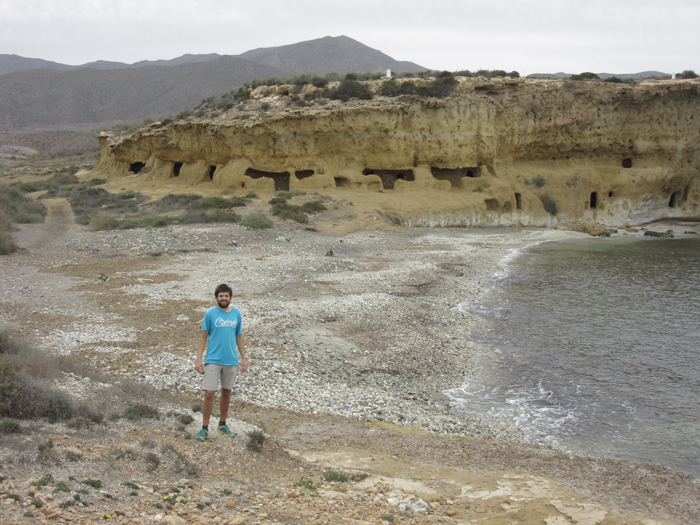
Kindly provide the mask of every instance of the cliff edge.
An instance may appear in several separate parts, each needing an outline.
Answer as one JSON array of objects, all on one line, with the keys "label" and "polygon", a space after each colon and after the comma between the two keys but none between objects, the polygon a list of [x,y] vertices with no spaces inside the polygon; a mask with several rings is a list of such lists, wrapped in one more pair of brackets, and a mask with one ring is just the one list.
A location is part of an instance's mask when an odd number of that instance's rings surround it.
[{"label": "cliff edge", "polygon": [[700,80],[645,81],[636,85],[556,80],[457,78],[453,92],[444,98],[403,95],[396,97],[381,96],[382,81],[371,81],[364,84],[376,94],[372,100],[328,100],[318,96],[325,88],[289,86],[261,86],[251,92],[248,99],[219,106],[224,112],[199,110],[194,117],[168,123],[162,121],[123,139],[101,133],[102,153],[92,175],[115,181],[129,177],[152,186],[166,185],[180,191],[228,194],[271,193],[279,190],[332,193],[343,200],[344,194],[394,217],[394,223],[410,226],[554,226],[560,222],[598,221],[613,227],[663,218],[699,218],[700,119]]}]

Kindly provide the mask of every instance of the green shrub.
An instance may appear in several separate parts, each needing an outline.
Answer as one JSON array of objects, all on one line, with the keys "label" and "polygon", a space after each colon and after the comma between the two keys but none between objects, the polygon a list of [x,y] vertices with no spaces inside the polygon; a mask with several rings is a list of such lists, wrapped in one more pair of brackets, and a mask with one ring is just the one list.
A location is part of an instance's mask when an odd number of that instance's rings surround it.
[{"label": "green shrub", "polygon": [[92,231],[114,230],[119,228],[122,222],[115,216],[102,213],[95,213],[88,217],[87,227]]},{"label": "green shrub", "polygon": [[327,85],[329,81],[327,78],[316,76],[314,76],[311,80],[311,84],[316,87],[319,88],[325,88]]},{"label": "green shrub", "polygon": [[683,72],[676,75],[676,78],[685,79],[691,79],[698,78],[698,76],[695,72],[694,70],[684,70]]},{"label": "green shrub", "polygon": [[271,198],[271,200],[267,203],[270,205],[280,204],[284,204],[287,203],[287,198],[279,196],[278,196]]},{"label": "green shrub", "polygon": [[340,482],[345,483],[351,480],[351,474],[347,472],[339,471],[324,471],[324,480],[327,482]]},{"label": "green shrub", "polygon": [[543,194],[538,196],[541,200],[545,210],[551,215],[556,216],[558,213],[558,206],[557,202],[555,198],[547,194]]},{"label": "green shrub", "polygon": [[47,474],[41,478],[36,482],[32,484],[38,488],[40,488],[54,484],[54,479],[52,475],[51,474]]},{"label": "green shrub", "polygon": [[16,340],[4,332],[0,338],[0,417],[19,419],[47,417],[51,422],[72,417],[74,410],[74,402],[64,393],[53,389],[49,386],[60,370],[59,363],[55,357]]},{"label": "green shrub", "polygon": [[427,84],[418,88],[418,94],[422,96],[438,98],[443,98],[449,96],[457,85],[457,81],[451,74],[448,76],[440,76],[431,81]]},{"label": "green shrub", "polygon": [[74,213],[79,219],[84,219],[79,222],[83,223],[85,217],[100,209],[109,210],[116,212],[136,211],[138,204],[145,202],[148,198],[141,194],[131,191],[117,194],[113,194],[108,192],[102,188],[91,186],[86,187],[81,184],[74,188],[68,200],[72,208]]},{"label": "green shrub", "polygon": [[302,204],[301,207],[302,211],[309,213],[318,213],[326,210],[327,209],[318,199],[313,201],[309,201]]},{"label": "green shrub", "polygon": [[40,223],[44,221],[47,211],[41,202],[28,198],[17,188],[11,186],[0,191],[0,211],[13,222],[18,223]]},{"label": "green shrub", "polygon": [[536,176],[532,178],[531,182],[536,188],[540,188],[544,186],[546,183],[546,179],[545,177],[540,175],[541,176]]},{"label": "green shrub", "polygon": [[156,211],[170,211],[184,208],[185,207],[194,202],[202,199],[202,195],[186,194],[168,194],[154,203]]},{"label": "green shrub", "polygon": [[62,392],[53,392],[48,398],[47,403],[48,407],[44,415],[47,417],[50,423],[54,423],[60,420],[72,418],[74,411],[73,404],[68,395]]},{"label": "green shrub", "polygon": [[400,84],[396,80],[392,79],[388,79],[382,83],[380,90],[381,94],[385,96],[397,96],[400,92]]},{"label": "green shrub", "polygon": [[220,197],[203,197],[193,201],[188,204],[187,209],[191,210],[224,209],[231,207],[230,200]]},{"label": "green shrub", "polygon": [[221,209],[215,209],[213,210],[200,210],[188,211],[179,218],[179,223],[182,224],[209,223],[235,223],[241,221],[241,216],[235,213],[226,211]]},{"label": "green shrub", "polygon": [[248,100],[252,91],[251,89],[245,86],[241,87],[241,89],[240,87],[234,95],[235,100]]},{"label": "green shrub", "polygon": [[271,212],[273,216],[277,216],[283,219],[289,219],[302,224],[308,224],[308,219],[300,206],[292,205],[285,203],[274,204],[271,208]]},{"label": "green shrub", "polygon": [[97,479],[86,479],[81,482],[84,485],[89,486],[95,489],[96,490],[98,490],[102,488],[102,484],[101,480]]},{"label": "green shrub", "polygon": [[340,100],[345,102],[353,98],[358,98],[364,100],[371,100],[373,95],[369,88],[365,85],[356,80],[348,79],[346,74],[346,79],[333,89],[327,91],[326,96],[333,100]]},{"label": "green shrub", "polygon": [[156,419],[160,419],[160,414],[158,409],[149,406],[141,403],[137,403],[126,408],[124,412],[124,417],[131,420],[136,420],[144,418]]},{"label": "green shrub", "polygon": [[244,196],[245,199],[250,199],[259,198],[258,195],[252,192]]},{"label": "green shrub", "polygon": [[235,196],[228,199],[229,203],[229,206],[234,207],[244,207],[248,205],[249,203],[248,197],[241,197]]},{"label": "green shrub", "polygon": [[273,221],[263,213],[251,213],[243,217],[240,224],[246,228],[257,229],[269,229],[273,227]]},{"label": "green shrub", "polygon": [[295,483],[294,486],[305,488],[310,491],[315,490],[315,487],[312,479],[308,478],[305,478],[302,476],[299,482]]},{"label": "green shrub", "polygon": [[[162,217],[157,217],[144,219],[144,223],[149,226],[158,228],[159,227],[164,227],[169,225],[177,220],[176,218],[167,216],[160,216]],[[122,229],[130,229],[125,226],[127,225],[122,225]]]},{"label": "green shrub", "polygon": [[0,255],[7,255],[16,251],[20,248],[15,243],[10,233],[13,227],[13,224],[4,212],[0,211]]},{"label": "green shrub", "polygon": [[587,81],[600,80],[600,78],[597,74],[590,72],[583,72],[583,73],[576,75],[571,75],[570,79],[573,80]]},{"label": "green shrub", "polygon": [[66,483],[62,481],[57,483],[55,489],[51,492],[55,494],[61,492],[70,492],[71,490],[66,484]]},{"label": "green shrub", "polygon": [[177,418],[183,425],[187,425],[191,424],[194,420],[194,419],[191,415],[187,414],[181,414],[177,416]]},{"label": "green shrub", "polygon": [[9,434],[16,433],[20,433],[21,429],[20,425],[17,421],[10,419],[3,419],[0,423],[0,433]]}]

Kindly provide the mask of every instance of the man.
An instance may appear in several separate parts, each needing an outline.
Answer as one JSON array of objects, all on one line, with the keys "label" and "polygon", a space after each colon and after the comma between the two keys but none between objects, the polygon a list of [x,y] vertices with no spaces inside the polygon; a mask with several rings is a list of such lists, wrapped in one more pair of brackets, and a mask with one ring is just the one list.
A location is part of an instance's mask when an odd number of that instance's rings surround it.
[{"label": "man", "polygon": [[[195,368],[198,373],[203,374],[202,389],[205,393],[204,399],[202,428],[196,439],[200,441],[207,441],[209,434],[208,426],[214,403],[214,398],[220,382],[221,386],[220,411],[220,419],[217,431],[229,437],[235,437],[234,433],[229,429],[226,423],[232,388],[239,371],[239,363],[237,351],[241,353],[240,372],[245,373],[248,367],[244,340],[241,328],[241,314],[238,309],[231,307],[232,290],[227,284],[220,284],[215,291],[217,306],[208,310],[204,316],[199,342]],[[208,343],[206,362],[202,362],[203,352]]]}]

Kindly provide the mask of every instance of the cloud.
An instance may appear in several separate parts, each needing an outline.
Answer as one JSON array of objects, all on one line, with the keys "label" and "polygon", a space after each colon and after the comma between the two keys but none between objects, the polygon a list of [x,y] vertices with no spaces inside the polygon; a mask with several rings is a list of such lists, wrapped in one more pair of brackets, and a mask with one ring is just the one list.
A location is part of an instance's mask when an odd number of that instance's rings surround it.
[{"label": "cloud", "polygon": [[515,69],[523,73],[585,70],[623,72],[657,69],[670,71],[699,67],[700,38],[694,26],[700,17],[700,3],[687,0],[596,0],[574,3],[563,0],[543,0],[535,3],[518,0],[475,1],[359,0],[352,1],[302,0],[293,3],[280,0],[263,0],[247,3],[218,0],[156,0],[101,2],[94,0],[15,0],[0,2],[0,48],[5,52],[75,64],[101,59],[128,62],[173,58],[186,53],[236,54],[259,47],[272,47],[328,36],[346,35],[401,60],[409,60],[434,69]]}]

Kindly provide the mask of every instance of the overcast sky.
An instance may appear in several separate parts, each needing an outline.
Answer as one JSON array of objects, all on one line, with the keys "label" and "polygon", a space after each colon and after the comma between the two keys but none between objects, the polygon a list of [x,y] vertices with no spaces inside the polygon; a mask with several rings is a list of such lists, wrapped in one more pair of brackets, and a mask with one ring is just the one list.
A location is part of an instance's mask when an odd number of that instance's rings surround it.
[{"label": "overcast sky", "polygon": [[200,0],[0,0],[0,52],[76,65],[102,59],[130,63],[142,60],[169,59],[188,53],[238,54],[254,48],[280,46],[327,36],[347,35],[398,60],[409,60],[431,69],[448,70],[502,69],[519,71],[522,75],[539,72],[585,72],[632,73],[651,70],[673,73],[692,68],[700,74],[700,0],[479,0],[350,0],[256,0],[252,1]]}]

